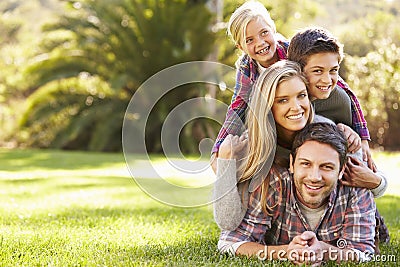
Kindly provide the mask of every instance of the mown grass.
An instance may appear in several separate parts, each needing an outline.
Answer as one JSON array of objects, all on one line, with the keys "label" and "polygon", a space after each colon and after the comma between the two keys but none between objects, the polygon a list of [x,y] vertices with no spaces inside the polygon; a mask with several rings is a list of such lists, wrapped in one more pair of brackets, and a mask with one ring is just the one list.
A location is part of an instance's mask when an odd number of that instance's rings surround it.
[{"label": "mown grass", "polygon": [[[177,208],[159,203],[141,191],[126,169],[123,154],[86,153],[39,150],[0,150],[0,266],[260,266],[259,260],[220,255],[216,250],[219,231],[213,220],[211,207],[207,206],[199,208]],[[400,185],[395,183],[390,189],[390,194],[377,200],[377,204],[389,227],[392,238],[390,246],[382,246],[382,255],[393,255],[399,261],[400,235]],[[378,155],[383,162],[392,162],[388,169],[397,173],[400,169],[399,161],[400,154],[382,154]],[[382,263],[370,263],[366,266],[397,265],[396,261]],[[160,157],[154,156],[155,162],[163,162]],[[277,263],[261,263],[272,266]],[[281,267],[288,263],[280,262]]]}]

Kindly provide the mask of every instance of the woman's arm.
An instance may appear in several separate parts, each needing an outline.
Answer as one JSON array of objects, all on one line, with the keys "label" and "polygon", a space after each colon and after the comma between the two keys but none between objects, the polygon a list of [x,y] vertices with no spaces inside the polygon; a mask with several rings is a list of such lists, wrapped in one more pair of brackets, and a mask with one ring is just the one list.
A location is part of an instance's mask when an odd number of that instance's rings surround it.
[{"label": "woman's arm", "polygon": [[242,200],[237,185],[237,177],[236,160],[239,154],[247,145],[247,139],[244,134],[241,137],[237,136],[228,135],[222,143],[220,147],[219,156],[216,160],[217,162],[217,168],[216,172],[217,179],[214,185],[213,207],[215,223],[223,230],[235,230],[241,222],[246,212],[247,206],[243,205]]}]

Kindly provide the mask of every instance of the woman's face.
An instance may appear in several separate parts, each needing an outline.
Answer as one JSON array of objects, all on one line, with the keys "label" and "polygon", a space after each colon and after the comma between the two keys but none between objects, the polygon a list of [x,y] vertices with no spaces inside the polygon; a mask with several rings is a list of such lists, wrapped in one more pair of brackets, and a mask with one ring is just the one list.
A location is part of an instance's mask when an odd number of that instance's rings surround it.
[{"label": "woman's face", "polygon": [[277,88],[276,91],[274,103],[272,107],[272,111],[278,132],[289,133],[287,134],[293,133],[302,129],[306,126],[310,113],[310,101],[308,97],[306,85],[304,83],[299,77],[293,77],[288,80],[281,82]]}]

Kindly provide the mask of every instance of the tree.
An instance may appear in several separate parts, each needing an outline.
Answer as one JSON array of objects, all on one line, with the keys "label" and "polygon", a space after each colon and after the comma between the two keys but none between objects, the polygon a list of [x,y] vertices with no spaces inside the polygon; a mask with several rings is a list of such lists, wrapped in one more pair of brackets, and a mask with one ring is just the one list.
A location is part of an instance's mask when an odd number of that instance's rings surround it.
[{"label": "tree", "polygon": [[358,88],[357,94],[361,102],[366,109],[364,109],[372,139],[377,144],[384,147],[389,150],[400,150],[400,141],[398,137],[400,130],[400,114],[399,110],[400,98],[400,47],[396,46],[389,38],[381,40],[376,40],[375,45],[381,48],[379,50],[370,52],[364,57],[349,57],[345,63],[348,68],[350,85],[354,88]]},{"label": "tree", "polygon": [[[107,151],[121,149],[121,129],[125,110],[132,96],[140,85],[152,75],[166,67],[182,62],[204,59],[209,54],[214,38],[208,27],[211,19],[210,13],[203,4],[192,1],[173,0],[167,1],[145,0],[118,0],[111,3],[107,0],[84,0],[82,1],[68,1],[67,10],[57,23],[43,27],[46,35],[42,43],[42,51],[25,71],[28,78],[33,80],[37,87],[27,100],[28,104],[20,123],[20,138],[28,145],[57,148],[100,150]],[[148,133],[151,138],[155,139],[165,117],[170,109],[181,101],[194,95],[199,95],[201,91],[191,87],[182,95],[173,94],[158,107],[159,111],[152,115],[152,126]],[[149,151],[156,151],[160,149],[156,142],[150,141]]]},{"label": "tree", "polygon": [[398,108],[400,100],[399,90],[399,62],[400,32],[398,27],[399,19],[390,13],[386,13],[380,11],[353,22],[352,26],[347,28],[360,34],[353,34],[347,30],[342,32],[339,39],[343,41],[346,54],[341,70],[341,74],[347,81],[358,97],[367,121],[373,143],[377,146],[383,146],[385,149],[392,150],[400,148],[400,143],[397,137],[400,132],[399,120],[400,121]]},{"label": "tree", "polygon": [[[362,18],[352,21],[352,22],[342,26],[339,34],[339,38],[344,44],[344,51],[348,54],[353,56],[357,55],[363,57],[369,52],[380,48],[375,46],[377,43],[372,41],[390,37],[397,46],[400,46],[400,30],[398,26],[399,20],[396,16],[385,12],[380,11],[368,15]],[[359,34],[354,34],[355,31]]]}]

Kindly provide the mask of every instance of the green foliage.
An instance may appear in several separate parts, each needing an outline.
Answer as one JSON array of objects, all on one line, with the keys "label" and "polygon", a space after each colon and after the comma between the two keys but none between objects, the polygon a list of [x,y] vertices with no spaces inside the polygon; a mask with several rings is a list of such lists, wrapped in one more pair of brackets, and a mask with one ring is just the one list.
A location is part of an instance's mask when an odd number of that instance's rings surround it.
[{"label": "green foliage", "polygon": [[342,65],[341,73],[346,79],[353,90],[355,91],[363,109],[374,146],[381,146],[389,150],[396,150],[400,149],[400,143],[397,137],[400,130],[400,114],[398,110],[400,102],[399,76],[400,66],[399,62],[400,54],[400,31],[398,27],[400,20],[395,15],[400,9],[395,9],[393,4],[393,8],[385,11],[384,5],[377,7],[377,11],[366,16],[353,21],[349,26],[341,30],[339,39],[344,43],[344,49],[347,54]]},{"label": "green foliage", "polygon": [[[344,44],[344,51],[348,54],[354,56],[364,56],[369,52],[379,49],[378,45],[376,41],[382,39],[391,38],[391,42],[400,47],[400,30],[398,26],[399,20],[396,16],[385,12],[379,11],[350,22],[345,26],[339,27],[339,38]],[[359,34],[352,34],[356,32]]]},{"label": "green foliage", "polygon": [[[4,16],[0,16],[0,68],[3,70],[0,73],[0,104],[6,100],[5,94],[7,93],[8,81],[10,74],[14,72],[15,70],[13,59],[12,55],[10,55],[11,50],[10,48],[14,45],[17,40],[17,37],[22,25],[22,21],[15,18],[8,18],[8,19]],[[5,2],[0,3],[0,12],[6,12],[12,8],[12,5]]]},{"label": "green foliage", "polygon": [[[146,79],[160,70],[176,63],[192,60],[213,60],[233,66],[240,53],[226,34],[226,29],[209,27],[215,20],[205,6],[206,0],[177,0],[165,1],[137,0],[133,1],[123,0],[114,1],[98,0],[71,1],[47,0],[2,0],[0,4],[0,68],[0,144],[8,136],[12,139],[17,136],[26,144],[55,147],[76,147],[80,143],[85,150],[89,145],[88,134],[72,128],[82,129],[86,127],[72,126],[74,121],[79,121],[78,116],[71,116],[66,120],[71,126],[71,132],[63,126],[40,128],[50,132],[56,129],[74,133],[69,141],[58,136],[67,135],[61,132],[46,133],[47,142],[34,139],[39,137],[37,128],[32,130],[32,139],[28,125],[35,125],[28,114],[44,114],[45,109],[33,99],[37,91],[47,91],[53,82],[65,79],[83,85],[80,73],[87,74],[111,89],[112,93],[100,100],[101,104],[126,106],[131,96]],[[399,23],[400,1],[319,0],[273,1],[261,0],[270,11],[280,33],[289,38],[298,29],[310,24],[323,26],[334,32],[345,45],[346,57],[354,56],[365,57],[369,53],[381,49],[376,45],[389,38],[399,48],[400,32]],[[160,146],[157,137],[163,119],[172,108],[189,97],[207,94],[207,89],[191,87],[179,100],[172,94],[152,117],[154,124],[149,132],[152,150],[159,151]],[[376,123],[377,117],[368,117],[369,127],[376,143],[387,144],[375,136],[384,129],[387,134],[387,123],[393,126],[394,122]],[[95,110],[95,105],[87,107],[84,102],[91,94],[82,94],[79,98],[72,94],[73,101],[63,101],[69,105],[81,104],[78,114],[85,114]],[[223,21],[227,22],[232,12],[245,0],[224,0]],[[193,152],[197,146],[188,136],[194,133],[194,128],[204,128],[205,121],[201,127],[191,126],[183,131],[182,143],[189,147],[188,151]],[[340,72],[358,94],[360,90],[347,78],[351,72],[347,68],[346,58]],[[215,97],[227,104],[230,100],[232,92],[217,90]],[[361,98],[361,104],[365,113],[372,114],[373,105]],[[101,149],[96,143],[101,142],[101,135],[89,134],[95,140],[89,149]],[[51,117],[51,109],[46,110],[50,113],[37,121],[58,121]],[[20,128],[14,127],[21,113],[24,118]],[[22,103],[29,97],[27,105],[30,109],[25,111]],[[101,121],[94,114],[86,118]],[[40,108],[42,112],[35,112],[32,108]],[[122,106],[111,108],[122,111]],[[63,98],[68,98],[68,94],[62,92]],[[86,141],[75,143],[81,138]],[[202,135],[211,129],[204,129]],[[56,140],[53,145],[50,136]],[[51,22],[43,27],[43,22]],[[65,10],[60,7],[67,4]],[[219,128],[214,126],[214,133]],[[103,127],[108,128],[106,122]],[[119,118],[123,116],[114,114]]]},{"label": "green foliage", "polygon": [[321,7],[313,1],[309,0],[298,0],[294,1],[265,1],[267,7],[272,6],[270,11],[272,19],[274,19],[277,29],[277,31],[287,38],[289,39],[298,29],[300,27],[308,26],[309,23],[314,20],[321,9]]},{"label": "green foliage", "polygon": [[[112,150],[121,149],[116,144],[121,138],[121,130],[124,112],[130,99],[140,85],[153,74],[169,66],[183,62],[204,59],[209,53],[214,40],[208,26],[212,16],[204,5],[192,3],[188,6],[186,1],[156,1],[150,0],[136,1],[122,0],[113,2],[112,9],[108,0],[96,1],[86,1],[69,1],[67,10],[57,23],[48,24],[43,28],[46,34],[41,47],[42,53],[38,55],[26,69],[26,76],[30,78],[38,88],[36,92],[28,97],[28,105],[20,124],[26,144],[39,147],[76,148],[94,150]],[[88,75],[100,80],[98,86],[108,86],[112,93],[105,94],[103,99],[96,98],[84,89],[91,86],[77,76]],[[197,89],[193,88],[187,91],[178,99],[171,97],[165,100],[167,111],[189,96],[200,95]],[[151,117],[154,131],[159,129],[165,117],[165,112],[160,112]],[[75,83],[71,93],[69,82]],[[148,135],[153,136],[158,133],[149,131]],[[90,97],[92,104],[86,105]]]},{"label": "green foliage", "polygon": [[14,139],[15,134],[18,130],[17,126],[18,116],[22,113],[25,99],[29,93],[35,89],[34,81],[25,75],[24,70],[28,63],[30,58],[35,56],[38,51],[38,39],[41,37],[40,28],[44,20],[51,21],[54,17],[54,11],[57,8],[48,2],[55,3],[55,0],[41,1],[41,5],[39,9],[39,0],[23,1],[25,0],[2,0],[0,3],[0,104],[0,146],[16,146],[16,141],[9,139]]},{"label": "green foliage", "polygon": [[349,79],[353,88],[357,88],[357,94],[361,102],[365,108],[365,113],[369,126],[373,141],[387,149],[400,150],[400,141],[398,137],[400,130],[400,114],[399,110],[400,98],[400,47],[396,46],[389,38],[385,40],[378,40],[373,44],[378,47],[377,51],[370,52],[364,57],[348,57],[346,61],[346,66],[348,67]]},{"label": "green foliage", "polygon": [[121,133],[119,121],[122,121],[126,104],[126,100],[121,98],[114,94],[107,84],[95,77],[91,77],[87,74],[82,73],[79,78],[64,79],[48,83],[31,95],[27,101],[27,110],[31,111],[23,114],[20,123],[26,129],[19,132],[20,141],[25,143],[27,146],[38,147],[95,150],[111,151],[119,149],[121,141]]}]

